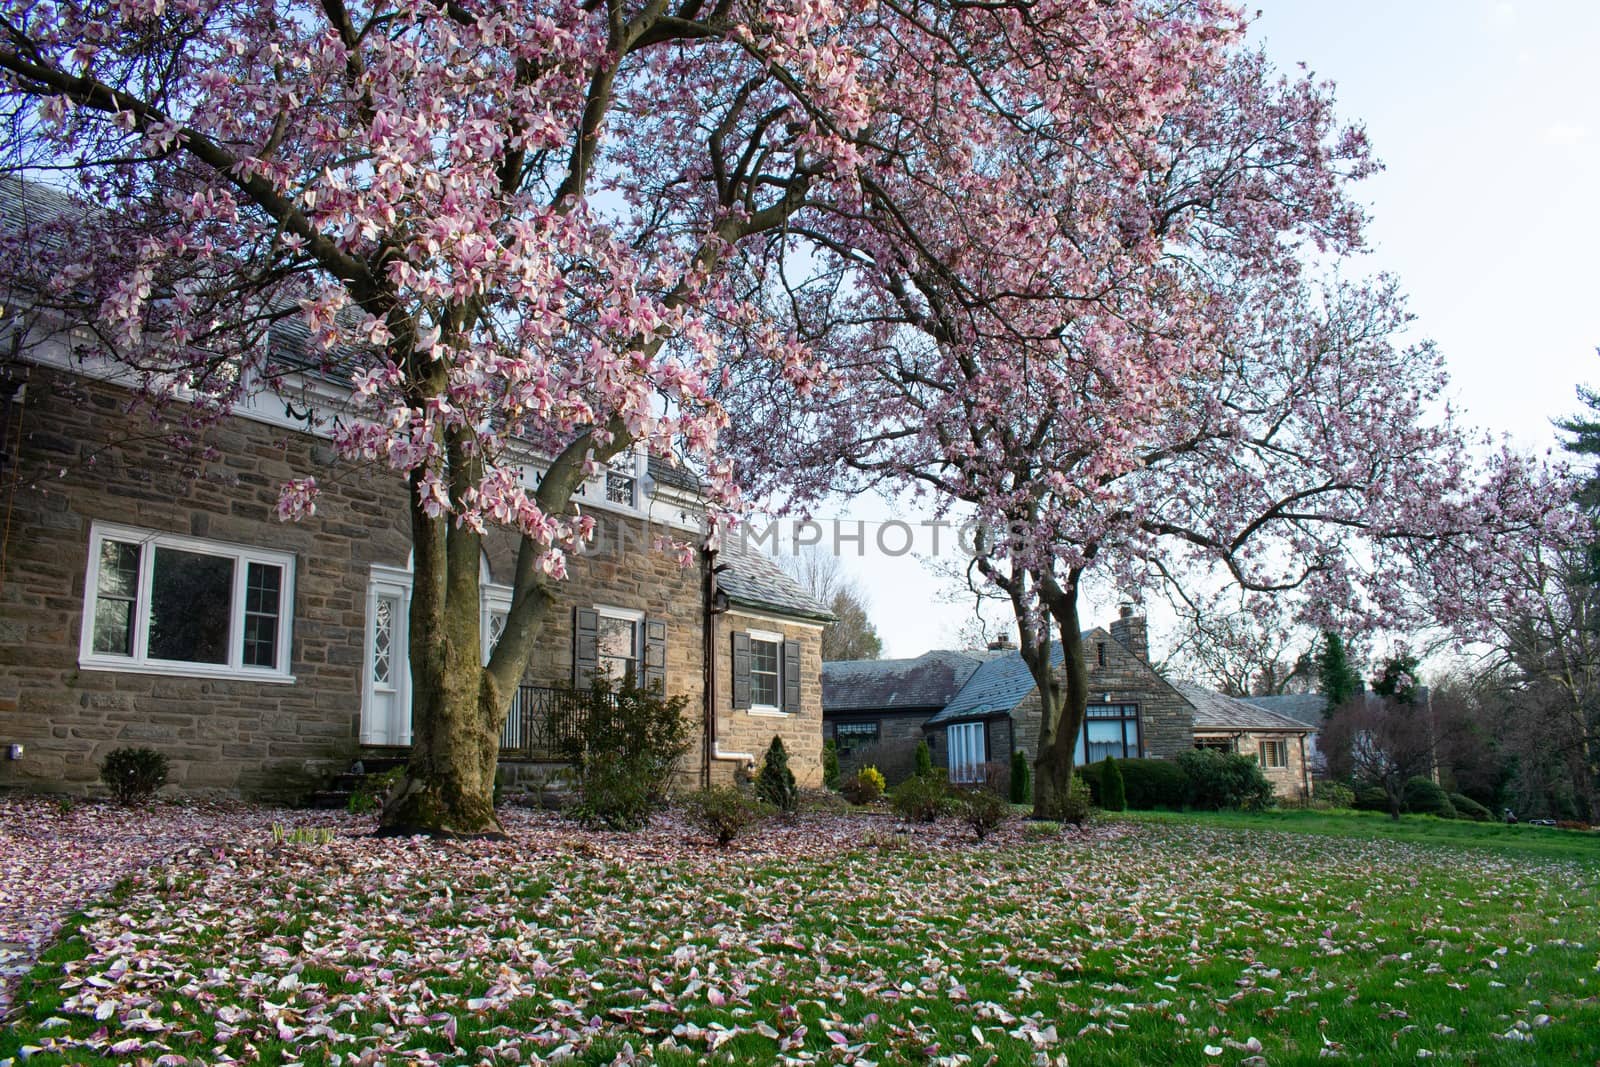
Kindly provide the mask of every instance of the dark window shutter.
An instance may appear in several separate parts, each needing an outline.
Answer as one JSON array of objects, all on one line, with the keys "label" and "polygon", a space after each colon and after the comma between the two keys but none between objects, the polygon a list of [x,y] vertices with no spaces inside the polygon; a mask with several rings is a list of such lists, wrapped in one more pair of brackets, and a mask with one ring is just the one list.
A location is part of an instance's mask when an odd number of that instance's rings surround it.
[{"label": "dark window shutter", "polygon": [[589,687],[598,670],[598,612],[592,608],[577,607],[574,612],[573,684],[575,688],[584,689]]},{"label": "dark window shutter", "polygon": [[665,621],[647,620],[645,624],[645,636],[643,657],[642,686],[646,691],[659,691],[665,694],[665,675],[667,628]]},{"label": "dark window shutter", "polygon": [[801,698],[801,663],[800,645],[798,641],[787,640],[783,644],[782,681],[783,685],[782,710],[787,713],[795,713],[800,710]]},{"label": "dark window shutter", "polygon": [[732,707],[736,709],[748,709],[751,705],[751,681],[750,676],[751,654],[749,633],[740,631],[732,633],[732,684],[731,689]]}]

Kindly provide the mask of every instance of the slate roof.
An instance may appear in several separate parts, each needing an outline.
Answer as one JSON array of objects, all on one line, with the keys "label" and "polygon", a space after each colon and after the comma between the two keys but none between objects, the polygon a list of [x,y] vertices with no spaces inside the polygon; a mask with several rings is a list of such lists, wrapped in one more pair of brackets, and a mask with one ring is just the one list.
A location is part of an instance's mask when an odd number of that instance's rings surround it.
[{"label": "slate roof", "polygon": [[[959,720],[984,717],[988,715],[1008,713],[1035,688],[1035,682],[1019,651],[1012,650],[984,661],[942,711],[930,718],[924,727],[931,727]],[[1063,660],[1063,650],[1059,641],[1051,644],[1052,667],[1060,666]]]},{"label": "slate roof", "polygon": [[717,557],[717,562],[727,566],[718,576],[718,585],[733,605],[771,611],[790,616],[830,622],[835,618],[827,607],[819,602],[793,578],[764,555],[739,548],[736,539],[731,539]]},{"label": "slate roof", "polygon": [[935,650],[911,659],[859,660],[824,662],[822,666],[822,706],[825,713],[873,710],[936,710],[942,708],[961,688],[985,660],[982,654],[951,650]]},{"label": "slate roof", "polygon": [[1309,732],[1310,728],[1303,722],[1239,698],[1230,697],[1195,684],[1179,682],[1174,686],[1194,707],[1194,728],[1196,732],[1216,730],[1245,731],[1280,731]]},{"label": "slate roof", "polygon": [[1294,720],[1313,729],[1319,729],[1323,725],[1326,699],[1322,694],[1311,693],[1243,698],[1246,702]]},{"label": "slate roof", "polygon": [[54,251],[64,250],[73,231],[68,223],[73,219],[85,217],[89,211],[69,195],[40,181],[22,179],[12,175],[0,175],[0,228],[14,232],[31,225],[40,228],[33,238]]},{"label": "slate roof", "polygon": [[660,484],[696,493],[702,488],[700,480],[693,470],[681,463],[674,465],[662,457],[652,454],[647,457],[647,469],[649,477]]}]

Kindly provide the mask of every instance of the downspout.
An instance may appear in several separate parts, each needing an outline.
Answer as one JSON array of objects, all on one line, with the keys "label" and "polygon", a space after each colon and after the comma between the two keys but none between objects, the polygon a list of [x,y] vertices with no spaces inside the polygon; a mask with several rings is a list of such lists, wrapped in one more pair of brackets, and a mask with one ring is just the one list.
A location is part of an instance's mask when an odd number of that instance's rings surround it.
[{"label": "downspout", "polygon": [[1306,734],[1302,732],[1298,734],[1299,746],[1302,764],[1303,798],[1309,801],[1312,794],[1309,765],[1306,746]]},{"label": "downspout", "polygon": [[717,617],[729,611],[729,605],[725,594],[719,588],[717,576],[727,565],[716,563],[717,551],[708,544],[701,551],[706,573],[705,585],[704,638],[704,738],[701,776],[704,787],[711,785],[711,770],[714,761],[736,762],[751,768],[756,758],[750,753],[722,751],[716,739],[717,682],[716,659]]},{"label": "downspout", "polygon": [[708,542],[701,550],[702,565],[705,572],[704,584],[703,653],[703,711],[704,719],[701,779],[702,788],[710,788],[712,757],[715,746],[716,672],[715,668],[717,568],[716,551]]}]

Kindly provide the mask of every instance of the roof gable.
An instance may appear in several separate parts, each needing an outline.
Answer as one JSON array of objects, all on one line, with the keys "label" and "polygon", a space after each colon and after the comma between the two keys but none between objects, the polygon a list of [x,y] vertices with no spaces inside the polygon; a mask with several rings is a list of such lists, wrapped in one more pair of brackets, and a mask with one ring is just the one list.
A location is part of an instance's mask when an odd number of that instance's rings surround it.
[{"label": "roof gable", "polygon": [[911,659],[831,661],[822,665],[822,704],[824,712],[908,709],[939,709],[957,693],[983,661],[979,655],[954,650],[934,650]]}]

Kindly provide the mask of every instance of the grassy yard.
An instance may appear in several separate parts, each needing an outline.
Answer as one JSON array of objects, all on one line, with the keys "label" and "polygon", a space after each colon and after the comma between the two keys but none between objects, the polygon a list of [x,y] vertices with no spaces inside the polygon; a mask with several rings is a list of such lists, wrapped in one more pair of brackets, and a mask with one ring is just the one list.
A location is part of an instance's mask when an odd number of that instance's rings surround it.
[{"label": "grassy yard", "polygon": [[1600,832],[1581,832],[1529,825],[1442,819],[1433,816],[1405,815],[1397,822],[1384,813],[1285,809],[1258,813],[1236,812],[1179,813],[1161,812],[1130,812],[1124,817],[1136,821],[1185,822],[1214,827],[1253,830],[1268,829],[1370,840],[1384,840],[1410,844],[1484,848],[1504,855],[1557,860],[1564,859],[1600,862]]},{"label": "grassy yard", "polygon": [[29,1062],[500,1063],[652,1061],[662,1063],[1283,1064],[1337,1059],[1394,1062],[1428,1056],[1475,1064],[1596,1063],[1600,1039],[1600,862],[1523,847],[1443,848],[1284,820],[1304,833],[1274,832],[1263,819],[1140,817],[1058,834],[1016,823],[980,847],[954,822],[902,834],[888,817],[816,815],[768,827],[732,851],[719,851],[668,818],[643,835],[587,834],[554,817],[516,813],[510,842],[454,845],[371,840],[353,817],[298,815],[297,822],[335,830],[327,843],[274,842],[267,816],[232,844],[131,883],[75,921],[22,990],[20,1013],[0,1039],[0,1059],[29,1054]]}]

